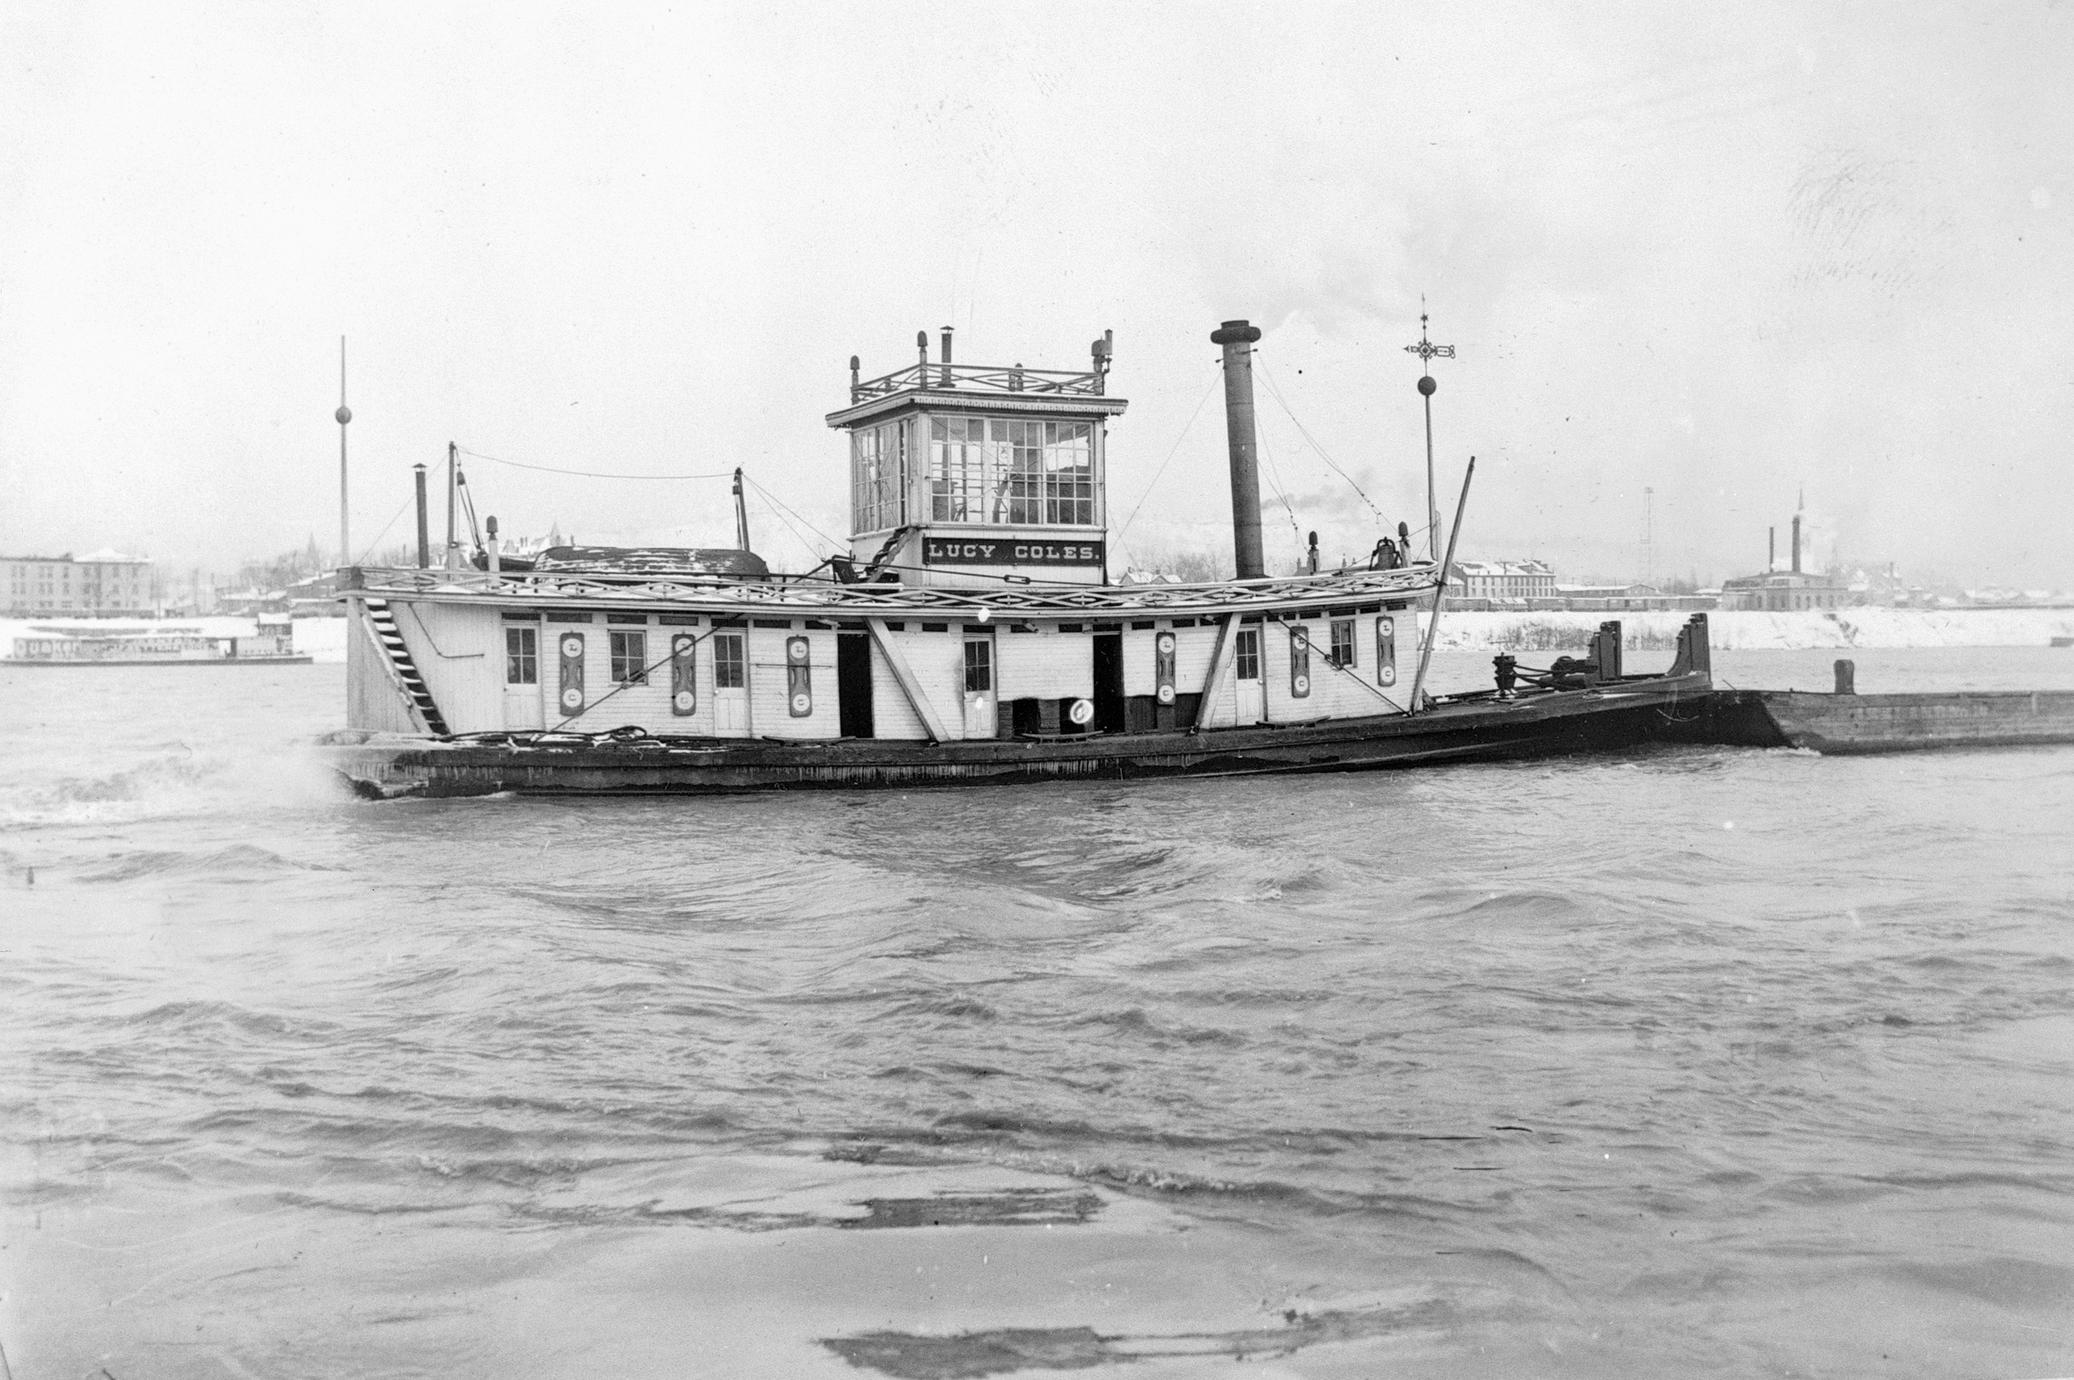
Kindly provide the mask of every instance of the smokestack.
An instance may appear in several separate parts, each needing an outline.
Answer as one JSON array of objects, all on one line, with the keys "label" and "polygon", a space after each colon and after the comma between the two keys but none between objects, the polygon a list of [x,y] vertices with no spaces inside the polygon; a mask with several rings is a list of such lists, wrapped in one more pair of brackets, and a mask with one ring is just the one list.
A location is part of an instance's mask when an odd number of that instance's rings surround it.
[{"label": "smokestack", "polygon": [[941,361],[943,366],[942,381],[945,388],[954,386],[952,371],[952,352],[953,326],[946,325],[941,328]]},{"label": "smokestack", "polygon": [[1254,407],[1250,360],[1252,344],[1261,339],[1262,332],[1244,320],[1226,321],[1210,338],[1222,347],[1234,530],[1236,573],[1239,580],[1264,578]]},{"label": "smokestack", "polygon": [[1772,571],[1776,569],[1776,526],[1768,527],[1768,548],[1767,571]]},{"label": "smokestack", "polygon": [[418,567],[422,569],[430,569],[427,487],[427,468],[421,463],[413,465],[415,487]]},{"label": "smokestack", "polygon": [[1801,517],[1797,512],[1792,521],[1792,562],[1791,569],[1793,573],[1801,573]]}]

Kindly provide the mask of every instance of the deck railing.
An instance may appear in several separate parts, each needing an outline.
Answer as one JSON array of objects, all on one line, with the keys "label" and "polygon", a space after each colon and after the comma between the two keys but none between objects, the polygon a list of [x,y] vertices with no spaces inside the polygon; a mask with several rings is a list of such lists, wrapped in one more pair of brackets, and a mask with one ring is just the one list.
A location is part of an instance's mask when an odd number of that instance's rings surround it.
[{"label": "deck railing", "polygon": [[783,609],[801,615],[851,618],[1032,613],[1128,614],[1133,612],[1208,613],[1238,609],[1250,612],[1372,598],[1409,599],[1427,594],[1436,584],[1434,567],[1429,563],[1387,571],[1348,571],[1244,581],[1103,586],[1020,583],[979,590],[811,580],[739,580],[707,576],[619,577],[549,572],[460,572],[398,568],[361,568],[341,591],[341,597],[444,597],[466,602],[563,601],[631,607],[642,604],[683,603]]}]

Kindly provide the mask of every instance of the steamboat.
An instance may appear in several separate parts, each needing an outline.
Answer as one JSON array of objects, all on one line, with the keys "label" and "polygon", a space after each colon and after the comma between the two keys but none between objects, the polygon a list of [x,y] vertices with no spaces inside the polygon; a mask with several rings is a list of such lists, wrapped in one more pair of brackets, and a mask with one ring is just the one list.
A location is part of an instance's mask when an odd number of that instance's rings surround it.
[{"label": "steamboat", "polygon": [[805,575],[774,574],[750,548],[738,470],[735,549],[553,547],[521,561],[499,555],[494,518],[479,552],[466,557],[454,533],[455,460],[450,449],[447,559],[430,560],[421,481],[419,567],[347,569],[349,727],[326,740],[332,763],[367,797],[517,793],[644,794],[1343,771],[1614,748],[1655,740],[1712,691],[1705,615],[1690,620],[1666,672],[1626,674],[1618,623],[1604,625],[1585,654],[1533,675],[1499,657],[1491,689],[1437,697],[1424,684],[1470,483],[1466,474],[1445,555],[1384,542],[1361,569],[1317,570],[1269,576],[1262,557],[1251,365],[1258,328],[1232,320],[1210,337],[1222,349],[1237,577],[1210,583],[1111,583],[1106,535],[1107,423],[1128,405],[1108,391],[1114,344],[1106,332],[1077,371],[954,364],[949,331],[935,360],[923,333],[913,365],[867,380],[852,357],[848,403],[825,418],[848,438],[853,529],[848,548]]},{"label": "steamboat", "polygon": [[285,615],[262,615],[237,633],[222,631],[222,619],[191,623],[79,624],[47,623],[31,624],[11,640],[11,655],[0,657],[0,666],[45,667],[101,667],[159,665],[206,666],[250,666],[308,664],[312,658],[295,650],[291,620]]}]

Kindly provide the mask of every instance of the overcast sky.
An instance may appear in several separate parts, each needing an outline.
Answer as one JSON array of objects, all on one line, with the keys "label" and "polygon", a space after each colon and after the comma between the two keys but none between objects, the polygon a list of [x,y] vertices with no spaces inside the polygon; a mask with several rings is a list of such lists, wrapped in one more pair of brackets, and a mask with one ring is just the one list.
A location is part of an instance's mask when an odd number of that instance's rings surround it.
[{"label": "overcast sky", "polygon": [[[846,447],[822,416],[845,403],[849,355],[877,374],[912,361],[914,332],[954,324],[960,361],[1078,368],[1104,328],[1116,332],[1109,505],[1124,555],[1230,542],[1212,331],[1227,317],[1259,324],[1268,560],[1279,569],[1316,528],[1328,555],[1368,550],[1382,521],[1419,523],[1425,473],[1414,342],[1422,298],[1456,359],[1436,361],[1435,450],[1448,510],[1469,454],[1480,457],[1462,554],[1553,559],[1562,579],[1642,573],[1646,514],[1652,573],[1717,579],[1758,569],[1805,488],[1811,530],[1850,561],[1894,560],[1915,577],[2074,586],[2074,98],[2074,5],[1474,4],[621,5],[40,3],[13,0],[0,27],[0,553],[127,549],[210,570],[337,533],[339,337],[348,337],[354,547],[404,540],[412,462],[442,465],[447,444],[526,465],[657,476],[745,470],[797,516],[751,502],[756,543],[779,566],[805,566],[847,535]],[[509,533],[560,528],[584,540],[732,540],[724,482],[577,479],[474,460],[470,482]]]}]

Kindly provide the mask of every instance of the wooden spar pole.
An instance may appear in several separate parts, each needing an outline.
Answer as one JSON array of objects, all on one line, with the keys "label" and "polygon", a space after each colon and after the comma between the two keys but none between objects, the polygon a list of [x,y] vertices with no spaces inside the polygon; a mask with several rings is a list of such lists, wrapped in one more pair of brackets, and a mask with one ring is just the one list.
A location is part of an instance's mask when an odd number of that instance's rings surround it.
[{"label": "wooden spar pole", "polygon": [[1451,567],[1476,461],[1473,455],[1469,460],[1445,556],[1439,570],[1439,579],[1435,589],[1433,609],[1429,618],[1427,632],[1411,692],[1409,712],[1416,713],[1421,710],[1421,691],[1437,632],[1437,628],[1447,586],[1448,571]]},{"label": "wooden spar pole", "polygon": [[450,570],[456,568],[458,547],[457,530],[458,486],[458,445],[450,441],[448,451],[446,534],[446,544],[442,564],[443,568]]}]

